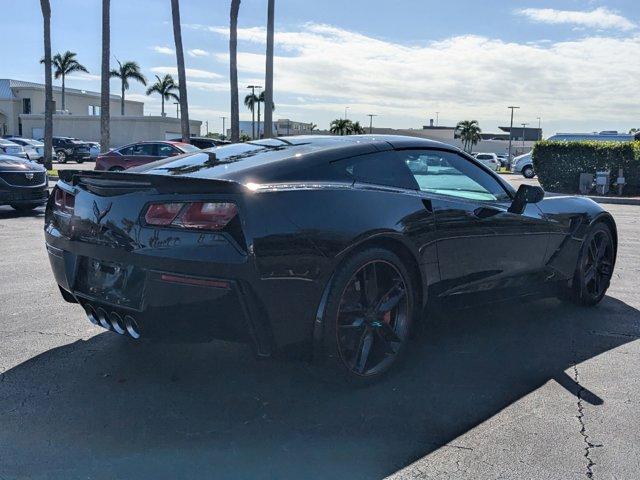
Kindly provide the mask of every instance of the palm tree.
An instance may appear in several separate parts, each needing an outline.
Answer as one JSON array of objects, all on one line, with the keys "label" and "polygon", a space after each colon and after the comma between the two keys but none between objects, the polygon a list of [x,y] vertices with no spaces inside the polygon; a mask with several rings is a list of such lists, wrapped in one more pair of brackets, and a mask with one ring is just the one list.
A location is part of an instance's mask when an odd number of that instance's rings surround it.
[{"label": "palm tree", "polygon": [[[88,73],[88,69],[78,62],[75,58],[77,54],[67,50],[64,54],[57,53],[52,59],[53,67],[55,67],[54,77],[57,79],[61,77],[62,79],[62,97],[61,95],[62,110],[65,110],[65,77],[69,74],[77,71]],[[40,63],[45,63],[45,59],[43,58]]]},{"label": "palm tree", "polygon": [[53,111],[52,69],[51,50],[51,37],[50,33],[51,11],[49,0],[40,0],[43,22],[44,52],[44,57],[43,62],[45,66],[45,116],[44,139],[45,146],[44,159],[44,165],[48,170],[52,169],[52,157],[51,153],[53,148],[52,143]]},{"label": "palm tree", "polygon": [[[274,50],[274,18],[275,0],[268,0],[267,25],[266,65],[265,86],[265,91],[263,91],[265,104],[265,129],[264,134],[265,138],[269,138],[273,136],[272,126],[273,124],[273,72]],[[260,121],[258,118],[258,125],[260,125]]]},{"label": "palm tree", "polygon": [[177,64],[178,75],[179,95],[182,138],[182,142],[188,142],[190,137],[190,131],[187,95],[187,86],[183,48],[181,30],[179,4],[179,0],[171,0],[173,23],[174,36]]},{"label": "palm tree", "polygon": [[257,103],[259,106],[259,97],[254,94],[255,93],[251,93],[246,95],[244,100],[244,104],[252,113],[252,134],[255,138],[255,108]]},{"label": "palm tree", "polygon": [[121,115],[125,116],[125,90],[129,90],[129,80],[135,80],[146,86],[147,82],[145,76],[141,73],[139,65],[134,61],[127,61],[123,63],[116,59],[116,60],[120,68],[111,70],[110,75],[112,77],[121,78]]},{"label": "palm tree", "polygon": [[317,130],[317,124],[312,123],[310,126],[309,130],[312,131]]},{"label": "palm tree", "polygon": [[471,154],[473,147],[482,139],[481,134],[481,130],[477,120],[465,120],[458,123],[455,130],[456,133],[463,142],[463,149]]},{"label": "palm tree", "polygon": [[160,94],[162,103],[161,113],[162,117],[166,116],[165,111],[165,100],[169,100],[173,99],[179,101],[178,95],[174,91],[180,89],[170,74],[166,74],[162,79],[157,75],[155,76],[157,81],[147,89],[146,94],[149,95],[156,93]]},{"label": "palm tree", "polygon": [[102,0],[102,48],[101,71],[101,97],[100,120],[100,147],[102,153],[108,152],[110,143],[110,86],[109,82],[110,78],[110,0]]},{"label": "palm tree", "polygon": [[237,31],[238,17],[241,0],[231,0],[230,15],[230,38],[229,42],[230,58],[230,68],[231,114],[231,142],[240,142],[239,111],[238,76],[237,61]]},{"label": "palm tree", "polygon": [[351,127],[351,121],[347,119],[336,119],[330,123],[330,132],[334,134],[344,135],[348,135],[350,131]]},{"label": "palm tree", "polygon": [[351,123],[350,133],[353,134],[362,134],[366,133],[364,129],[360,124],[359,121],[358,121]]}]

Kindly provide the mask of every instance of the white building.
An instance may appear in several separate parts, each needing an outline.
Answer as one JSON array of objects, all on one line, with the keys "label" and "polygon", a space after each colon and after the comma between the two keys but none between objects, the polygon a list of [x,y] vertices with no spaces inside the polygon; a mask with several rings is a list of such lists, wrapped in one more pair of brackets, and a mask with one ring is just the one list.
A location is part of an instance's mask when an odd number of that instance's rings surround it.
[{"label": "white building", "polygon": [[[17,135],[37,139],[44,137],[44,123],[45,93],[43,84],[10,79],[0,79],[0,135]],[[162,140],[181,136],[180,120],[176,118],[144,115],[144,102],[125,100],[125,115],[121,117],[121,96],[111,94],[110,107],[110,131],[112,147],[119,146],[136,141],[151,140]],[[70,88],[65,88],[65,110],[61,111],[61,87],[53,86],[53,93],[56,109],[53,118],[53,134],[59,136],[67,136],[88,141],[100,141],[100,93]],[[200,134],[201,121],[191,120],[191,132],[196,135]]]},{"label": "white building", "polygon": [[[288,119],[279,119],[273,122],[273,134],[278,137],[300,135],[306,135],[314,133],[311,127],[315,124],[295,121]],[[241,136],[244,134],[252,138],[253,131],[255,128],[255,138],[263,138],[264,134],[264,122],[240,121],[239,123]],[[230,137],[231,131],[227,129],[227,137]]]}]

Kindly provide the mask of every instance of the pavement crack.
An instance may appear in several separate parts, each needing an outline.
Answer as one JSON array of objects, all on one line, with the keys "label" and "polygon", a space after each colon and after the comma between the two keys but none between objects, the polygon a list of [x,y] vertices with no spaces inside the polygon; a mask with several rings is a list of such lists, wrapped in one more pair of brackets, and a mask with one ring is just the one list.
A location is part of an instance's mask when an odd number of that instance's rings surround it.
[{"label": "pavement crack", "polygon": [[586,427],[582,394],[587,390],[580,384],[578,368],[576,364],[573,365],[574,375],[574,380],[579,389],[576,394],[577,400],[577,405],[578,413],[577,418],[580,425],[580,433],[583,439],[585,445],[584,450],[584,456],[587,462],[586,469],[586,478],[594,478],[594,468],[596,464],[591,457],[591,450],[594,448],[602,447],[602,444],[594,444],[591,440]]}]

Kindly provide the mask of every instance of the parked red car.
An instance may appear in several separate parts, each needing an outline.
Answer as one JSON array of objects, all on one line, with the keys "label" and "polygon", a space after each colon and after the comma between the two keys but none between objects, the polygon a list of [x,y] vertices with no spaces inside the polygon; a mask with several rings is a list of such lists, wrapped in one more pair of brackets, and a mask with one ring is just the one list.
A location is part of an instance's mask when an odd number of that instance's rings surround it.
[{"label": "parked red car", "polygon": [[97,157],[95,166],[95,170],[121,171],[133,167],[145,164],[168,157],[201,150],[196,147],[186,143],[170,141],[149,142],[140,142],[124,146]]}]

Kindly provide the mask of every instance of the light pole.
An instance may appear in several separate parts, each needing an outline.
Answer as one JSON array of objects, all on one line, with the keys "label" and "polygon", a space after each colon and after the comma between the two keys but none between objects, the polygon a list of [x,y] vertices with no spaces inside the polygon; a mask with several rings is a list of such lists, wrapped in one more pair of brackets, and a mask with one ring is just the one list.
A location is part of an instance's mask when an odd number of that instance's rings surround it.
[{"label": "light pole", "polygon": [[541,120],[541,117],[537,117],[538,122],[539,138],[537,139],[542,140]]},{"label": "light pole", "polygon": [[179,118],[179,102],[173,102],[176,107],[176,118]]},{"label": "light pole", "polygon": [[223,116],[219,118],[221,118],[223,123],[222,124],[223,126],[222,131],[222,135],[225,140],[226,140],[226,127],[225,129],[226,119],[228,117],[224,116]]},{"label": "light pole", "polygon": [[525,144],[526,126],[529,124],[527,123],[523,123],[521,124],[523,129],[522,143],[523,151],[524,149]]},{"label": "light pole", "polygon": [[436,113],[435,111],[436,115],[436,126],[439,126],[439,113],[441,113],[437,111]]},{"label": "light pole", "polygon": [[372,130],[373,118],[374,117],[378,116],[375,114],[370,114],[366,115],[370,118],[370,132],[368,133],[372,134]]},{"label": "light pole", "polygon": [[[252,110],[252,140],[255,140],[255,106],[254,104],[251,110]],[[252,91],[252,96],[255,100],[256,96],[255,95],[255,91],[256,89],[260,89],[263,87],[256,85],[250,85],[245,88],[253,90]]]},{"label": "light pole", "polygon": [[345,106],[345,110],[344,117],[345,121],[347,118],[347,110],[351,109],[350,108],[349,106]]},{"label": "light pole", "polygon": [[511,110],[511,118],[509,134],[508,158],[510,164],[512,160],[512,147],[513,131],[512,133],[513,128],[514,112],[515,109],[519,109],[521,107],[515,106],[510,106],[507,108]]}]

